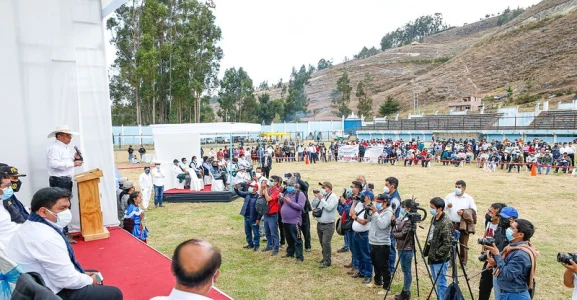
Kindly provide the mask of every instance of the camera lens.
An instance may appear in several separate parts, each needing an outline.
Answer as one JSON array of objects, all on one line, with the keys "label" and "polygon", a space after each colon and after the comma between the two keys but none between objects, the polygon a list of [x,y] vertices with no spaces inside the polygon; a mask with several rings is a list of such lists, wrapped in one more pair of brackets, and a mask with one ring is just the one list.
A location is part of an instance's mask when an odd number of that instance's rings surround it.
[{"label": "camera lens", "polygon": [[482,262],[486,261],[487,259],[487,254],[483,254],[479,256],[478,255],[478,260]]}]

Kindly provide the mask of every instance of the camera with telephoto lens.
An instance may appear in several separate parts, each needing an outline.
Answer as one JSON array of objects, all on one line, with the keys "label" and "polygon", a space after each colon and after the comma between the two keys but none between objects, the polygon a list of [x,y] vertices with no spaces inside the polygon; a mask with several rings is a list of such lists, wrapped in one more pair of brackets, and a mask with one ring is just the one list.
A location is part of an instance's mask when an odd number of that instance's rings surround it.
[{"label": "camera with telephoto lens", "polygon": [[495,243],[495,239],[491,237],[486,237],[488,238],[479,238],[478,240],[478,244],[480,245],[487,246],[491,246]]},{"label": "camera with telephoto lens", "polygon": [[557,256],[557,262],[559,262],[565,264],[570,264],[570,260],[577,263],[577,253],[567,253],[569,254],[558,253]]},{"label": "camera with telephoto lens", "polygon": [[321,192],[319,190],[315,189],[313,190],[313,194],[318,194]]},{"label": "camera with telephoto lens", "polygon": [[482,262],[483,262],[487,260],[487,255],[486,253],[482,253],[479,257],[478,255],[478,260]]}]

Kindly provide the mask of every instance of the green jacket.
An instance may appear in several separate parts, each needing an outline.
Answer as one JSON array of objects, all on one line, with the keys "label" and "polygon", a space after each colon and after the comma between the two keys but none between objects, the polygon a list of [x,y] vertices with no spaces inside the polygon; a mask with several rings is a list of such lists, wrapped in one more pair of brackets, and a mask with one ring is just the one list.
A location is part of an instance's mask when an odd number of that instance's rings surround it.
[{"label": "green jacket", "polygon": [[550,155],[548,156],[546,156],[540,157],[540,162],[541,164],[552,165],[553,161],[553,157]]},{"label": "green jacket", "polygon": [[426,243],[430,245],[428,256],[428,264],[438,264],[443,263],[448,261],[450,257],[450,253],[451,239],[454,231],[452,222],[447,215],[443,212],[439,220],[433,219],[432,225],[429,231],[429,236],[431,233],[431,228],[433,228],[432,239]]}]

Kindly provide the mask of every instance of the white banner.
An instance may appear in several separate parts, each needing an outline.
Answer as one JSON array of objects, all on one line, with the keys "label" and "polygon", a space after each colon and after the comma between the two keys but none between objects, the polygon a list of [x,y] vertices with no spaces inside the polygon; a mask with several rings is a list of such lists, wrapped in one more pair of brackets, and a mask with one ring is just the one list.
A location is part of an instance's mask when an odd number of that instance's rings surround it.
[{"label": "white banner", "polygon": [[363,160],[364,163],[378,163],[378,159],[381,154],[383,153],[384,145],[377,145],[366,148]]},{"label": "white banner", "polygon": [[338,149],[338,155],[337,160],[340,162],[358,162],[359,146],[357,145],[340,145]]}]

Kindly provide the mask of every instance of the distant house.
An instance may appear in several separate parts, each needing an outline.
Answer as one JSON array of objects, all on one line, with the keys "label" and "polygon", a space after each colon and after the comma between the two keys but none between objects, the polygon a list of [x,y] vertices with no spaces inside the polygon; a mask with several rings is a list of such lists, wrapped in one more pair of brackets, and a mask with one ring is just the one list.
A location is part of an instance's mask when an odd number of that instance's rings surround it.
[{"label": "distant house", "polygon": [[452,110],[457,112],[462,111],[469,111],[474,112],[479,111],[480,107],[483,107],[482,100],[480,97],[469,96],[471,97],[465,97],[459,102],[453,102],[449,103],[449,109],[453,109]]}]

